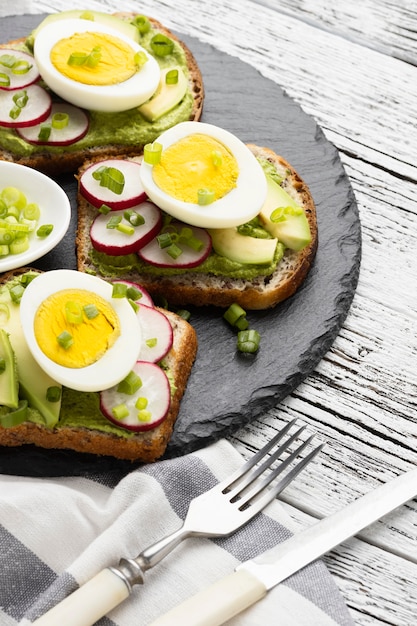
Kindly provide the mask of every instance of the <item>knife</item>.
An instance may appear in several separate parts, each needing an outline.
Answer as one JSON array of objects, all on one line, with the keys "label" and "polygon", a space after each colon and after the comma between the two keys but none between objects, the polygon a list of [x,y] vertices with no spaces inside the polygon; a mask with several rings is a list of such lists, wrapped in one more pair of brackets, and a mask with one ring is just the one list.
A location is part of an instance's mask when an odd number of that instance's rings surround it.
[{"label": "knife", "polygon": [[234,572],[193,596],[153,622],[148,626],[218,626],[224,623],[264,597],[269,590],[302,568],[372,523],[417,495],[417,468],[400,476],[359,498],[337,512],[325,518],[257,557],[238,565]]}]

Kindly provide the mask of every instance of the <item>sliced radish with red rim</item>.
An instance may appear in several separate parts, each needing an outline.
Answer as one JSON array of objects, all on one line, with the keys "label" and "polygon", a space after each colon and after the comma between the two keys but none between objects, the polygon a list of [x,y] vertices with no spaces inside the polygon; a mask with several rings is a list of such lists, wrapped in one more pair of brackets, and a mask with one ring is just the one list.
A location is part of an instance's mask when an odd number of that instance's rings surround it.
[{"label": "sliced radish with red rim", "polygon": [[100,409],[104,416],[116,425],[132,431],[142,431],[151,430],[163,422],[169,411],[171,398],[170,385],[166,374],[158,365],[148,362],[138,361],[133,368],[133,372],[140,379],[141,385],[138,390],[131,394],[118,391],[118,385],[100,392]]},{"label": "sliced radish with red rim", "polygon": [[111,282],[114,283],[118,283],[125,284],[126,286],[140,292],[140,296],[133,298],[129,298],[139,305],[144,305],[148,307],[153,307],[155,306],[151,296],[147,290],[137,283],[125,280],[120,280],[116,279]]},{"label": "sliced radish with red rim", "polygon": [[173,342],[173,331],[170,323],[167,317],[160,310],[140,304],[137,312],[137,316],[142,330],[142,344],[139,355],[138,360],[156,363],[160,361],[168,353],[172,346]]},{"label": "sliced radish with red rim", "polygon": [[[89,117],[85,111],[68,103],[53,103],[49,116],[45,120],[38,124],[29,127],[16,129],[17,133],[26,141],[33,144],[44,145],[65,146],[74,143],[84,137],[88,131],[89,125]],[[55,127],[55,117],[60,115],[68,116],[66,124],[61,127]],[[42,138],[41,134],[43,126],[47,126],[51,131],[46,139]]]},{"label": "sliced radish with red rim", "polygon": [[41,86],[34,84],[22,89],[14,90],[0,90],[0,125],[14,128],[32,126],[44,121],[49,115],[52,105],[51,95]]},{"label": "sliced radish with red rim", "polygon": [[179,222],[172,222],[166,231],[175,229],[175,233],[181,235],[184,228],[192,232],[193,241],[200,242],[196,249],[188,244],[186,237],[183,241],[180,237],[176,243],[181,252],[175,259],[169,253],[169,246],[165,247],[161,247],[159,240],[155,238],[148,244],[139,250],[138,254],[142,260],[157,267],[168,268],[191,268],[200,265],[209,255],[212,247],[211,238],[208,232],[204,229]]},{"label": "sliced radish with red rim", "polygon": [[[112,211],[107,214],[99,214],[94,220],[90,229],[90,236],[93,247],[98,251],[113,256],[135,253],[142,247],[152,240],[160,230],[162,223],[162,214],[159,208],[151,202],[142,202],[142,203],[129,209],[133,211],[143,218],[144,223],[134,226],[131,223],[125,216],[126,210]],[[117,220],[120,218],[119,224],[114,227],[108,227],[112,220]],[[130,232],[125,232],[126,227]]]},{"label": "sliced radish with red rim", "polygon": [[[80,177],[79,184],[80,192],[94,207],[99,208],[104,204],[108,206],[113,210],[118,210],[130,208],[146,200],[147,195],[141,183],[139,174],[141,165],[140,162],[118,159],[108,159],[96,163],[87,168]],[[122,192],[118,193],[100,184],[101,181],[96,179],[93,175],[100,168],[114,168],[122,173],[124,178],[124,184]]]},{"label": "sliced radish with red rim", "polygon": [[0,89],[5,90],[12,90],[24,88],[34,83],[39,80],[40,74],[33,56],[23,51],[5,48],[0,50]]}]

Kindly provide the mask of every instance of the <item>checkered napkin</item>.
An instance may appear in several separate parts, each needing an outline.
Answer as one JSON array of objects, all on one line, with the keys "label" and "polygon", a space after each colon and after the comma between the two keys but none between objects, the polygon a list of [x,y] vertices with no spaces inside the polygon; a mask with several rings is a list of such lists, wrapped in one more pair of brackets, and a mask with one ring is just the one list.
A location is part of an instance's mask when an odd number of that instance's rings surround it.
[{"label": "checkered napkin", "polygon": [[[84,477],[34,478],[0,475],[0,626],[26,626],[105,567],[117,564],[120,557],[134,557],[144,548],[179,527],[186,514],[190,500],[211,487],[242,464],[242,456],[226,441],[222,440],[203,450],[178,458],[144,466],[122,477],[114,474],[89,475]],[[134,587],[134,592],[126,601],[97,623],[101,626],[145,626],[191,595],[232,572],[238,563],[253,557],[290,536],[290,522],[279,501],[274,501],[266,510],[232,536],[220,539],[191,538],[186,540],[158,565],[146,573],[145,585]],[[333,580],[322,562],[315,562],[270,591],[264,599],[228,623],[235,626],[258,626],[262,624],[279,624],[283,626],[346,626],[354,624]]]}]

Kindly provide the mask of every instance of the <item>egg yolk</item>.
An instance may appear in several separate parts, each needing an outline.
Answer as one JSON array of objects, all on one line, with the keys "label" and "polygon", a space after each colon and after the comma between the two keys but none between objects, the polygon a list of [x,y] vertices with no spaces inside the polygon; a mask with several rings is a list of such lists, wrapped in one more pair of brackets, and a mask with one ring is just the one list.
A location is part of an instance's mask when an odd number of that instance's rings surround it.
[{"label": "egg yolk", "polygon": [[[60,365],[71,368],[81,368],[92,364],[101,358],[106,351],[113,345],[120,333],[120,323],[116,312],[107,301],[96,294],[87,290],[71,289],[66,289],[51,295],[42,302],[37,311],[34,322],[34,328],[35,336],[40,348],[48,358]],[[63,333],[71,338],[71,345],[63,346],[58,339]],[[90,313],[88,317],[85,306]]]},{"label": "egg yolk", "polygon": [[[135,52],[131,47],[119,38],[103,33],[91,32],[76,33],[69,37],[59,40],[53,47],[50,54],[51,62],[58,71],[66,77],[83,84],[103,86],[117,84],[127,80],[136,73]],[[99,60],[97,64],[91,66],[87,63],[81,64],[71,64],[67,62],[72,55],[90,55],[94,49],[99,49]]]},{"label": "egg yolk", "polygon": [[224,145],[212,137],[201,134],[193,134],[179,140],[163,151],[159,163],[153,167],[153,180],[158,187],[173,198],[184,202],[197,203],[198,194],[199,190],[208,189],[214,192],[213,200],[220,199],[236,187],[239,171],[236,159]]}]

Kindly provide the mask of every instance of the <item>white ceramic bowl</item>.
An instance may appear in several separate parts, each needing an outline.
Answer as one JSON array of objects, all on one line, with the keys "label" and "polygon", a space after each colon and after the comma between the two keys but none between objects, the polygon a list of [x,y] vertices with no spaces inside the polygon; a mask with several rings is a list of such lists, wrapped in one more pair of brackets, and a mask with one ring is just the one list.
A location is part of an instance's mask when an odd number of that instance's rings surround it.
[{"label": "white ceramic bowl", "polygon": [[61,241],[68,229],[71,215],[71,207],[68,197],[64,191],[55,181],[43,174],[31,168],[15,163],[0,161],[0,191],[8,186],[17,187],[26,195],[28,202],[33,202],[39,205],[41,213],[38,225],[47,224],[53,224],[53,229],[51,234],[44,238],[38,238],[34,232],[30,236],[30,246],[27,251],[17,254],[0,257],[0,273],[28,265],[43,256],[51,250]]}]

